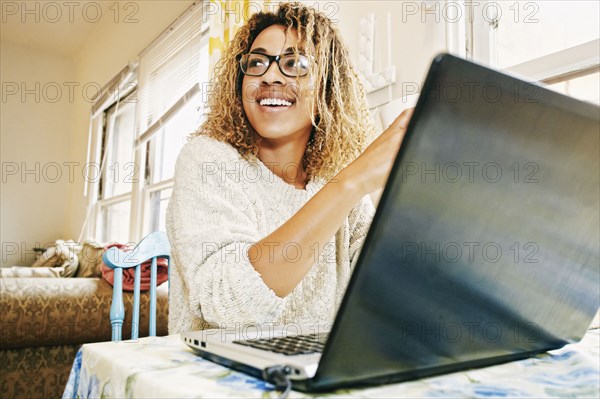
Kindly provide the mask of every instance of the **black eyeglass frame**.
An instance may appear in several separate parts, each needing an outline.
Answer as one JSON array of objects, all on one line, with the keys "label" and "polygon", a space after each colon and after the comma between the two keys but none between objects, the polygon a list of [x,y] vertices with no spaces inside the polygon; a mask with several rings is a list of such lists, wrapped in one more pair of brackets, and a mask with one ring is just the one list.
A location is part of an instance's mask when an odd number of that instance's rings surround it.
[{"label": "black eyeglass frame", "polygon": [[[270,55],[262,53],[256,52],[250,52],[242,55],[239,61],[241,71],[244,75],[258,77],[263,76],[270,68],[272,63],[275,62],[277,65],[280,71],[284,76],[292,78],[303,77],[309,74],[309,70],[307,69],[305,74],[301,75],[291,75],[284,72],[279,62],[282,57],[291,56],[296,56],[296,54],[290,54]],[[247,64],[248,58],[252,55],[259,55],[263,56],[267,58],[269,62],[263,73],[259,74],[250,74],[245,71],[244,64]],[[308,61],[310,60],[309,56],[302,54],[297,55],[302,56]]]}]

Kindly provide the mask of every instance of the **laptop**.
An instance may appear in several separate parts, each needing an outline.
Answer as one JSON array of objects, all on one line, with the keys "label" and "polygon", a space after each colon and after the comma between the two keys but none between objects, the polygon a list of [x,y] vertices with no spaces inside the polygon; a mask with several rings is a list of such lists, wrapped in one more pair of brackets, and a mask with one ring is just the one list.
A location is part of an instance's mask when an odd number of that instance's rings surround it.
[{"label": "laptop", "polygon": [[294,389],[307,392],[394,382],[521,359],[581,340],[599,308],[600,262],[599,194],[600,188],[600,109],[595,106],[448,54],[441,54],[433,60],[413,115],[342,302],[332,325],[296,326],[246,326],[233,330],[210,330],[182,333],[182,340],[202,357],[266,380],[281,388],[291,384]]}]

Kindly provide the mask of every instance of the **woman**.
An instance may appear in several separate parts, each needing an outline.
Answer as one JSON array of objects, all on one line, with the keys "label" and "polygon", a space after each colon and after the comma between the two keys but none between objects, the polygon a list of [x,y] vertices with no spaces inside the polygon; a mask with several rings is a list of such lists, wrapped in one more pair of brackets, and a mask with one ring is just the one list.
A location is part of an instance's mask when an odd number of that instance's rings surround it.
[{"label": "woman", "polygon": [[216,68],[207,121],[183,149],[177,161],[174,187],[167,214],[167,232],[172,245],[173,267],[171,274],[169,333],[198,329],[268,323],[278,324],[331,322],[339,305],[374,213],[369,194],[382,188],[404,135],[410,113],[404,113],[365,150],[374,132],[369,116],[364,93],[338,31],[324,15],[302,4],[281,4],[276,13],[256,13],[238,32]]}]

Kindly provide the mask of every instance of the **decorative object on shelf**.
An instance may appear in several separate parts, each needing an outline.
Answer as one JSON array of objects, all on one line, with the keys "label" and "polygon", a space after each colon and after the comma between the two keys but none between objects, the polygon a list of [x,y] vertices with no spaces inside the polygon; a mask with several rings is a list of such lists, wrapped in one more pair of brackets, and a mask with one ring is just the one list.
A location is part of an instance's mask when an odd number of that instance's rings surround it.
[{"label": "decorative object on shelf", "polygon": [[392,85],[396,82],[396,69],[392,64],[391,31],[391,14],[387,12],[387,36],[386,40],[387,48],[387,65],[383,71],[379,72],[374,72],[375,38],[375,23],[376,19],[374,14],[369,14],[360,20],[359,37],[359,46],[358,65],[359,75],[361,78],[368,94]]}]

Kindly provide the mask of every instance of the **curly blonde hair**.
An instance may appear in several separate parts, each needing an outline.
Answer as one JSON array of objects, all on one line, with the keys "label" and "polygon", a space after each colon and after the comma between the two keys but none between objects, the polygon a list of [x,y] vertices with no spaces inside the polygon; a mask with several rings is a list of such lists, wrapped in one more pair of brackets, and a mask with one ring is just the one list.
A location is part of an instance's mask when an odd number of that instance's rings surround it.
[{"label": "curly blonde hair", "polygon": [[358,156],[373,138],[375,128],[370,118],[364,89],[351,64],[347,49],[337,29],[325,15],[300,3],[281,3],[276,12],[262,12],[254,14],[238,31],[220,60],[215,66],[215,72],[210,83],[213,90],[208,100],[207,119],[194,135],[206,135],[231,144],[246,159],[256,159],[260,137],[252,127],[245,114],[242,103],[242,74],[239,64],[241,56],[250,51],[253,42],[264,29],[272,25],[281,25],[296,30],[303,52],[315,58],[310,67],[310,74],[314,83],[312,89],[315,95],[308,102],[307,107],[316,110],[316,116],[312,117],[313,127],[304,156],[304,167],[309,177],[330,178]]}]

